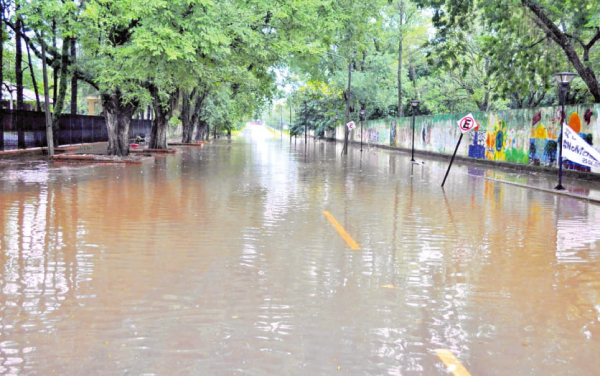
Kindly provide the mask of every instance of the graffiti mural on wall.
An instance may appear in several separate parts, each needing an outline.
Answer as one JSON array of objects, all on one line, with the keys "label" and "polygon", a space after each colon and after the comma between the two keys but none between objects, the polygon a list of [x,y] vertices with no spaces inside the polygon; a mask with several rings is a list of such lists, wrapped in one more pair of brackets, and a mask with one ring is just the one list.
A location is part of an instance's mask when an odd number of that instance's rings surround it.
[{"label": "graffiti mural on wall", "polygon": [[[458,154],[473,158],[514,163],[557,167],[561,112],[555,107],[548,108],[513,110],[499,112],[473,113],[479,124],[479,129],[469,133],[469,142],[462,143]],[[465,114],[443,114],[445,115],[422,116],[415,118],[415,149],[445,154],[453,153],[459,133],[455,122]],[[370,142],[410,149],[412,141],[412,119],[408,116],[391,121],[369,121],[363,134],[363,140]],[[600,104],[590,106],[570,106],[566,108],[568,124],[583,138],[598,150],[600,149],[597,145],[600,138]],[[566,160],[563,168],[588,171],[587,167],[581,166]],[[356,132],[352,137],[356,141],[360,141],[360,133]]]},{"label": "graffiti mural on wall", "polygon": [[507,121],[503,119],[497,114],[489,114],[486,131],[480,130],[472,133],[468,156],[472,158],[499,161],[504,161],[516,163],[528,163],[528,156],[524,146],[523,138],[522,132],[519,132],[514,128],[507,126]]},{"label": "graffiti mural on wall", "polygon": [[[476,131],[471,134],[468,155],[472,158],[544,166],[555,166],[558,158],[558,136],[560,132],[560,111],[551,113],[544,119],[541,111],[537,111],[531,117],[531,130],[526,133],[526,127],[520,124],[515,124],[511,127],[507,125],[507,119],[503,119],[500,114],[489,114],[486,131]],[[577,111],[570,114],[568,124],[583,138],[592,145],[593,134],[582,132],[582,121]],[[563,168],[584,171],[588,171],[591,169],[566,160]],[[585,122],[589,125],[594,114],[593,110],[586,109],[584,117]]]},{"label": "graffiti mural on wall", "polygon": [[486,133],[477,130],[471,133],[471,142],[469,146],[468,156],[472,158],[481,159],[485,159],[486,150],[485,146],[486,137]]},{"label": "graffiti mural on wall", "polygon": [[[555,113],[553,124],[548,129],[541,123],[536,127],[532,129],[529,148],[529,155],[530,163],[534,165],[555,166],[558,158],[558,153],[561,111],[560,110]],[[581,118],[577,112],[574,112],[569,115],[568,125],[592,146],[593,144],[593,134],[582,132],[582,123]],[[588,172],[592,170],[589,167],[583,166],[565,159],[562,168]],[[584,114],[584,118],[589,126],[593,112],[591,109],[587,109]]]},{"label": "graffiti mural on wall", "polygon": [[377,129],[373,128],[367,130],[367,140],[372,143],[379,143],[379,132]]},{"label": "graffiti mural on wall", "polygon": [[547,130],[543,124],[540,124],[533,129],[532,128],[529,149],[529,158],[530,164],[537,165],[545,165],[549,166],[555,164],[557,159],[557,149],[558,151],[557,135],[551,130]]}]

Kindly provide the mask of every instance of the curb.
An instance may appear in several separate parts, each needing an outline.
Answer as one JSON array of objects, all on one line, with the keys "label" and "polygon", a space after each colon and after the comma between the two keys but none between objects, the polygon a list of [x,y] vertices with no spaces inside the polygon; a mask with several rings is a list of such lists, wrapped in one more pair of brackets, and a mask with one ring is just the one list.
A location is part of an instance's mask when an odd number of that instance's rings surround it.
[{"label": "curb", "polygon": [[482,177],[485,180],[502,183],[519,187],[529,189],[540,191],[556,195],[563,196],[575,199],[581,200],[600,205],[600,199],[592,198],[573,194],[567,191],[559,191],[551,189],[544,188],[527,185],[508,181],[499,179]]},{"label": "curb", "polygon": [[[478,159],[457,155],[454,162],[461,162],[464,164],[477,165],[502,169],[509,171],[525,171],[553,175],[557,174],[558,168],[539,166],[526,165],[500,161],[493,161],[482,159]],[[600,173],[584,172],[563,169],[563,177],[587,181],[595,181],[600,182]],[[414,149],[415,155],[422,155],[431,157],[437,159],[446,160],[450,160],[452,156],[448,154],[443,154],[434,152],[418,150]],[[412,149],[401,148],[378,144],[370,144],[371,147],[381,149],[401,152],[404,153],[410,153]],[[341,143],[343,144],[344,140],[330,139],[321,139],[325,141]],[[353,145],[358,144],[355,140],[348,143]]]}]

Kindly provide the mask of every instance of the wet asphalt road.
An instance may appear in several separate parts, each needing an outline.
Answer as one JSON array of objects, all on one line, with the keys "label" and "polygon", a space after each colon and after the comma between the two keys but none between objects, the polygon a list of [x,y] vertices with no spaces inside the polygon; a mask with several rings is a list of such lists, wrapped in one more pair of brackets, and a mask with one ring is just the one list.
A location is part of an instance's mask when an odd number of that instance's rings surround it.
[{"label": "wet asphalt road", "polygon": [[176,155],[157,157],[155,162],[138,166],[47,164],[40,161],[0,167],[0,249],[0,373],[14,375],[285,375],[594,375],[600,364],[600,206],[485,179],[491,172],[472,167],[454,166],[444,191],[439,187],[448,162],[428,160],[419,165],[411,164],[409,154],[351,147],[348,157],[340,156],[340,144],[281,140],[262,127],[253,125],[232,141],[222,140],[201,147],[184,148]]}]

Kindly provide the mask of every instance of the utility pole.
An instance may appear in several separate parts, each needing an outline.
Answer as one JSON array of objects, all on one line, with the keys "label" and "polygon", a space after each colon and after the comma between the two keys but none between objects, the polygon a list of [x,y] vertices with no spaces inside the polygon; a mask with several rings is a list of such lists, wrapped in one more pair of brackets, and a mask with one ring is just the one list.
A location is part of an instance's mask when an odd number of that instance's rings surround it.
[{"label": "utility pole", "polygon": [[307,106],[306,101],[304,101],[305,117],[304,115],[305,133],[305,155],[307,151]]},{"label": "utility pole", "polygon": [[[353,59],[348,64],[348,83],[347,90],[345,94],[346,104],[346,124],[350,123],[350,105],[351,85],[352,69]],[[345,130],[344,146],[341,154],[346,155],[347,151],[349,139],[349,133],[350,131],[346,125]]]}]

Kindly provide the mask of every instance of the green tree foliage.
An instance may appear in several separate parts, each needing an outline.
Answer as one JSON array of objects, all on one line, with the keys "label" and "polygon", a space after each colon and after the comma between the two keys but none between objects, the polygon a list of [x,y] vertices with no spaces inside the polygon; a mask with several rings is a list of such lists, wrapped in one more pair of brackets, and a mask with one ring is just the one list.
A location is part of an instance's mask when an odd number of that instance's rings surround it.
[{"label": "green tree foliage", "polygon": [[300,88],[293,99],[294,102],[298,103],[298,111],[297,120],[291,127],[290,132],[294,135],[304,133],[305,126],[307,130],[313,130],[316,136],[323,137],[326,131],[334,129],[337,122],[336,117],[339,119],[343,109],[341,98],[343,93],[342,90],[337,90],[321,82],[316,81],[312,81]]},{"label": "green tree foliage", "polygon": [[[592,57],[592,52],[600,37],[600,25],[598,25],[598,2],[594,0],[573,0],[557,2],[548,0],[504,0],[492,2],[480,2],[473,0],[419,0],[420,5],[434,8],[433,21],[438,33],[434,44],[445,44],[457,30],[465,32],[478,32],[473,26],[480,24],[485,30],[483,48],[490,58],[489,68],[498,85],[499,94],[509,95],[516,92],[521,96],[534,89],[548,90],[547,78],[554,72],[565,69],[574,70],[578,73],[586,86],[590,97],[596,102],[600,102],[600,86],[596,73],[599,67],[597,62]],[[558,55],[554,53],[557,49],[562,50],[562,54]]]}]

